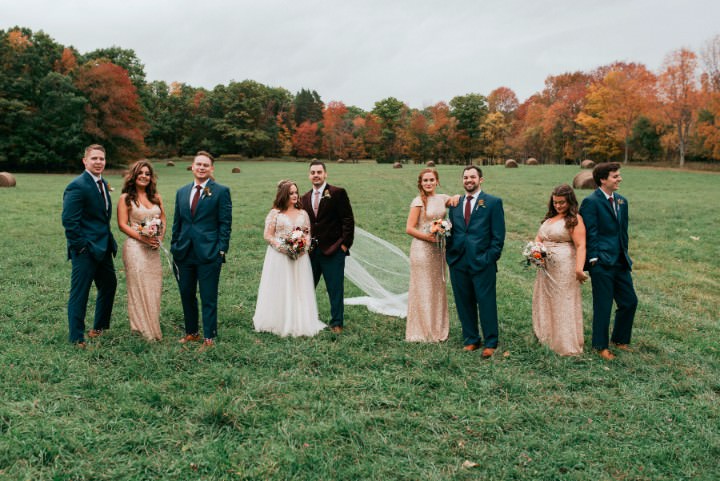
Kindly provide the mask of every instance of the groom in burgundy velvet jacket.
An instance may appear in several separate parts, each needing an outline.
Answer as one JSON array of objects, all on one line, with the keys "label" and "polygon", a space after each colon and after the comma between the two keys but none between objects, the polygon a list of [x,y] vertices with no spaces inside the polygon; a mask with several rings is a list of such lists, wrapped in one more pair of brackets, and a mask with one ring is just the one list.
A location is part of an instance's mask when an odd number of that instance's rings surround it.
[{"label": "groom in burgundy velvet jacket", "polygon": [[314,248],[310,254],[311,263],[315,286],[319,283],[320,277],[324,277],[331,305],[330,329],[335,333],[341,333],[344,325],[344,277],[345,259],[354,240],[354,218],[350,202],[345,189],[327,184],[327,171],[324,163],[315,160],[310,164],[309,179],[314,187],[302,196],[302,206],[309,215]]}]

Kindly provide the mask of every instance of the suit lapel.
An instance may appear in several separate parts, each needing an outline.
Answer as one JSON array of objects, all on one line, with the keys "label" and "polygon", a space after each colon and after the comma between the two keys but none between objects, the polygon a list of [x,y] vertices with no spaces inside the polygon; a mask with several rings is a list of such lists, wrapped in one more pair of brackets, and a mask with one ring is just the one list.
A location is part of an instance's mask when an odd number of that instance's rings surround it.
[{"label": "suit lapel", "polygon": [[183,214],[192,220],[192,215],[190,209],[190,195],[193,189],[194,183],[191,183],[181,188],[179,196],[180,200],[180,205],[179,207]]},{"label": "suit lapel", "polygon": [[613,214],[611,205],[608,199],[600,188],[596,189],[596,194],[600,203],[604,206],[604,208],[607,212],[612,218],[616,219],[616,216]]},{"label": "suit lapel", "polygon": [[103,178],[102,178],[105,194],[107,201],[107,208],[105,211],[106,216],[109,217],[112,210],[112,201],[111,199],[109,185],[107,181]]},{"label": "suit lapel", "polygon": [[[322,216],[322,212],[324,212],[328,206],[328,201],[330,197],[330,188],[329,184],[326,184],[325,188],[322,193],[318,202],[318,213],[317,218],[320,218]],[[327,194],[328,198],[325,198]]]},{"label": "suit lapel", "polygon": [[98,209],[102,212],[105,217],[108,216],[111,205],[108,186],[104,179],[105,178],[101,178],[103,185],[104,190],[107,197],[107,209],[105,203],[103,200],[103,194],[101,194],[97,185],[92,176],[85,170],[84,174],[86,181],[88,185],[88,189],[90,189],[94,192],[98,199],[97,204]]}]

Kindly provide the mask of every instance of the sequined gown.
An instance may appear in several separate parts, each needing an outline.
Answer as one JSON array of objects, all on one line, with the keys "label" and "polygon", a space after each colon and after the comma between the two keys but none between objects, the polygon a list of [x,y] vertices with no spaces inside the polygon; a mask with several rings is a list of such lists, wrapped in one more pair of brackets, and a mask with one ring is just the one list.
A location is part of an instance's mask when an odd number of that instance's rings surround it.
[{"label": "sequined gown", "polygon": [[[445,257],[444,253],[437,244],[428,242],[413,237],[410,249],[410,279],[408,297],[408,307],[405,340],[413,342],[435,342],[447,340],[449,332],[449,319],[446,288]],[[429,232],[430,225],[433,219],[446,217],[446,203],[449,196],[442,194],[436,194],[427,198],[427,208],[424,207],[418,195],[411,203],[411,207],[422,207],[417,226],[417,230]]]},{"label": "sequined gown", "polygon": [[[159,249],[153,249],[138,240],[128,237],[124,243],[122,255],[126,276],[128,312],[131,330],[140,333],[148,340],[161,340],[162,336],[159,319],[162,284],[162,269]],[[148,209],[142,205],[133,205],[129,212],[129,221],[131,226],[137,225],[162,213],[159,206],[155,205]]]},{"label": "sequined gown", "polygon": [[571,238],[570,232],[566,229],[564,220],[552,222],[548,219],[540,226],[539,235],[549,254],[546,270],[538,269],[533,291],[532,317],[533,329],[538,340],[560,355],[574,355],[582,353],[584,344],[583,333],[582,304],[580,285],[575,276],[576,250]]},{"label": "sequined gown", "polygon": [[[327,326],[319,320],[312,271],[309,257],[306,253],[294,260],[269,245],[266,252],[258,293],[253,323],[256,331],[271,332],[280,336],[313,336]],[[276,209],[272,209],[266,218],[265,225],[265,241],[274,240],[278,242],[287,237],[297,227],[310,229],[309,215],[302,209],[296,218],[292,218]],[[310,242],[309,233],[305,241]]]}]

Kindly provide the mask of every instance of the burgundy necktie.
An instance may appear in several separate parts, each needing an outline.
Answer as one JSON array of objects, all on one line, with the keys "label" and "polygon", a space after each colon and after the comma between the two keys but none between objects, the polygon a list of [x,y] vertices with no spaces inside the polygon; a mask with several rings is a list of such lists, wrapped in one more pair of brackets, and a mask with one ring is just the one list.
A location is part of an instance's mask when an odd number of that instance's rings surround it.
[{"label": "burgundy necktie", "polygon": [[191,215],[194,217],[196,211],[197,205],[199,201],[201,193],[201,189],[202,189],[201,185],[196,185],[196,191],[192,200],[191,205]]},{"label": "burgundy necktie", "polygon": [[464,210],[464,216],[465,224],[468,225],[469,223],[470,218],[471,214],[471,202],[474,196],[470,195],[469,194],[466,198],[466,202]]},{"label": "burgundy necktie", "polygon": [[103,202],[104,207],[107,209],[107,200],[105,194],[104,186],[103,185],[102,180],[98,180],[97,182]]},{"label": "burgundy necktie", "polygon": [[617,213],[615,209],[614,198],[615,197],[611,196],[607,199],[609,200],[612,211],[615,217],[617,217]]}]

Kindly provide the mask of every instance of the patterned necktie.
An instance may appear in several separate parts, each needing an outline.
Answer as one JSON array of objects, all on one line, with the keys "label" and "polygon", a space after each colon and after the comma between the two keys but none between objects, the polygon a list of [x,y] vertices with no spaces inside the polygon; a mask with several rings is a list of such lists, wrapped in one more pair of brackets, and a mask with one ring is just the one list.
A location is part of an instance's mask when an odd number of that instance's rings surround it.
[{"label": "patterned necktie", "polygon": [[196,191],[192,200],[191,205],[191,215],[194,217],[196,210],[198,202],[199,202],[201,190],[202,187],[200,185],[196,185]]},{"label": "patterned necktie", "polygon": [[314,191],[313,200],[313,208],[314,214],[317,218],[319,204],[320,192],[321,191]]},{"label": "patterned necktie", "polygon": [[108,206],[107,203],[107,199],[105,195],[105,192],[102,180],[98,180],[97,183],[101,196],[103,200],[103,204],[105,208],[106,210]]},{"label": "patterned necktie", "polygon": [[464,216],[465,224],[468,225],[469,223],[470,218],[471,214],[471,202],[474,196],[470,195],[469,194],[466,198],[466,202],[464,210]]}]

